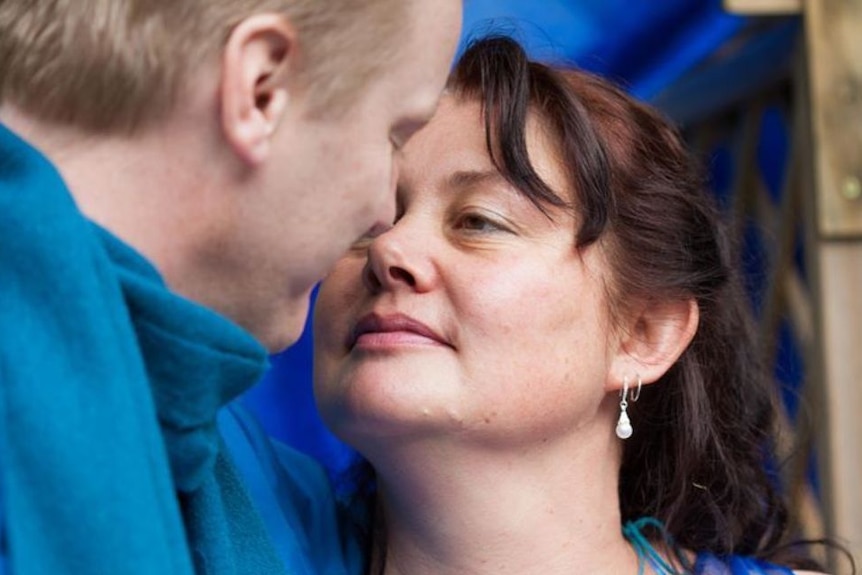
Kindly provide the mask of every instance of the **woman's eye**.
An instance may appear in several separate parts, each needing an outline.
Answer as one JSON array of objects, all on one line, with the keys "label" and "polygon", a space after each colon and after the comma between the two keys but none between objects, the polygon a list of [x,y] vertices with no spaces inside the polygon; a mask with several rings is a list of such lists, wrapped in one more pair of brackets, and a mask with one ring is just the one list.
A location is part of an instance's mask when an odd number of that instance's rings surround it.
[{"label": "woman's eye", "polygon": [[364,250],[373,242],[375,238],[392,228],[390,225],[385,225],[377,224],[367,231],[361,236],[355,240],[351,246],[350,250]]},{"label": "woman's eye", "polygon": [[473,232],[485,232],[508,231],[504,226],[484,216],[476,214],[465,214],[458,219],[456,223],[456,228],[462,230]]},{"label": "woman's eye", "polygon": [[367,249],[373,240],[373,237],[366,233],[362,236],[356,239],[351,245],[349,249],[352,251],[363,250]]}]

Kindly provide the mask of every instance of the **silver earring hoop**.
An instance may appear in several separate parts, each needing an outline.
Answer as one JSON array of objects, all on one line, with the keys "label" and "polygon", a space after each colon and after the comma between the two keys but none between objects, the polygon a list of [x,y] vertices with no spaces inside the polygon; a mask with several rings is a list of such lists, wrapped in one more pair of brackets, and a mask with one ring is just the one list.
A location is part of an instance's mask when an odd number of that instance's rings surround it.
[{"label": "silver earring hoop", "polygon": [[[621,439],[628,439],[633,433],[633,429],[629,417],[627,413],[629,384],[627,376],[624,376],[623,381],[623,388],[621,393],[620,410],[620,415],[615,430],[617,437]],[[640,385],[638,385],[637,397],[639,397],[640,391]],[[633,397],[633,401],[637,400]],[[639,382],[640,384],[640,378],[638,378]]]},{"label": "silver earring hoop", "polygon": [[630,399],[632,403],[637,402],[640,396],[642,385],[642,379],[640,375],[636,375],[637,383],[637,387],[635,393],[631,395]]}]

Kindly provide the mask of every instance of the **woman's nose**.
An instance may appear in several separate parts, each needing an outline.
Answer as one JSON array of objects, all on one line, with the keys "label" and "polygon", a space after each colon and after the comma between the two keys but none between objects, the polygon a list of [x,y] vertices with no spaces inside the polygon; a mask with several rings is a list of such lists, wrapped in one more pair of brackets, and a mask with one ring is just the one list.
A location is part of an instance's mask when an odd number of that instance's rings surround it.
[{"label": "woman's nose", "polygon": [[367,259],[363,272],[363,280],[367,288],[374,293],[385,290],[406,289],[417,291],[426,291],[433,286],[434,267],[431,260],[430,243],[419,238],[415,230],[407,226],[404,217],[397,224],[374,238],[368,249]]}]

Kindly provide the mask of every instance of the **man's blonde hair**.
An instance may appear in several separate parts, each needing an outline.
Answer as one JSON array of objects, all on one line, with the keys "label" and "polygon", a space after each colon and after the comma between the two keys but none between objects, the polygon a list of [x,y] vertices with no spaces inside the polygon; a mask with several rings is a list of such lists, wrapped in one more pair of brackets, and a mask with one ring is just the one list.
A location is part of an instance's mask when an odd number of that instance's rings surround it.
[{"label": "man's blonde hair", "polygon": [[271,12],[285,14],[297,29],[301,47],[301,81],[312,91],[319,110],[348,106],[347,102],[395,53],[406,32],[408,0],[0,0],[0,103],[9,102],[25,112],[47,121],[64,124],[99,133],[131,133],[164,117],[171,110],[193,72],[218,54],[235,25],[254,13]]}]

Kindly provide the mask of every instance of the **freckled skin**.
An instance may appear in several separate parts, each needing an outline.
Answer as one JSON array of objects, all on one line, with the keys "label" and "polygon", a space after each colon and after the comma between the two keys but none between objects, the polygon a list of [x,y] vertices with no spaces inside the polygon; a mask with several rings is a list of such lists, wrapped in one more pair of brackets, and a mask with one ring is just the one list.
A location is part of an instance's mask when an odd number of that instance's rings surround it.
[{"label": "freckled skin", "polygon": [[[606,266],[599,248],[589,248],[578,254],[574,247],[574,215],[551,209],[552,220],[498,176],[486,151],[480,105],[446,96],[435,119],[405,147],[398,196],[398,218],[392,229],[358,243],[336,266],[321,287],[316,314],[316,393],[323,418],[342,438],[373,453],[382,438],[403,435],[441,438],[455,430],[459,441],[512,446],[544,443],[568,434],[596,417],[606,392],[610,360],[616,342],[609,334],[604,285]],[[394,347],[385,353],[359,353],[343,346],[347,331],[365,314],[382,310],[408,314],[444,335],[452,346],[438,348]],[[559,191],[568,186],[553,163],[554,152],[535,121],[530,124],[530,153],[540,174]]]}]

